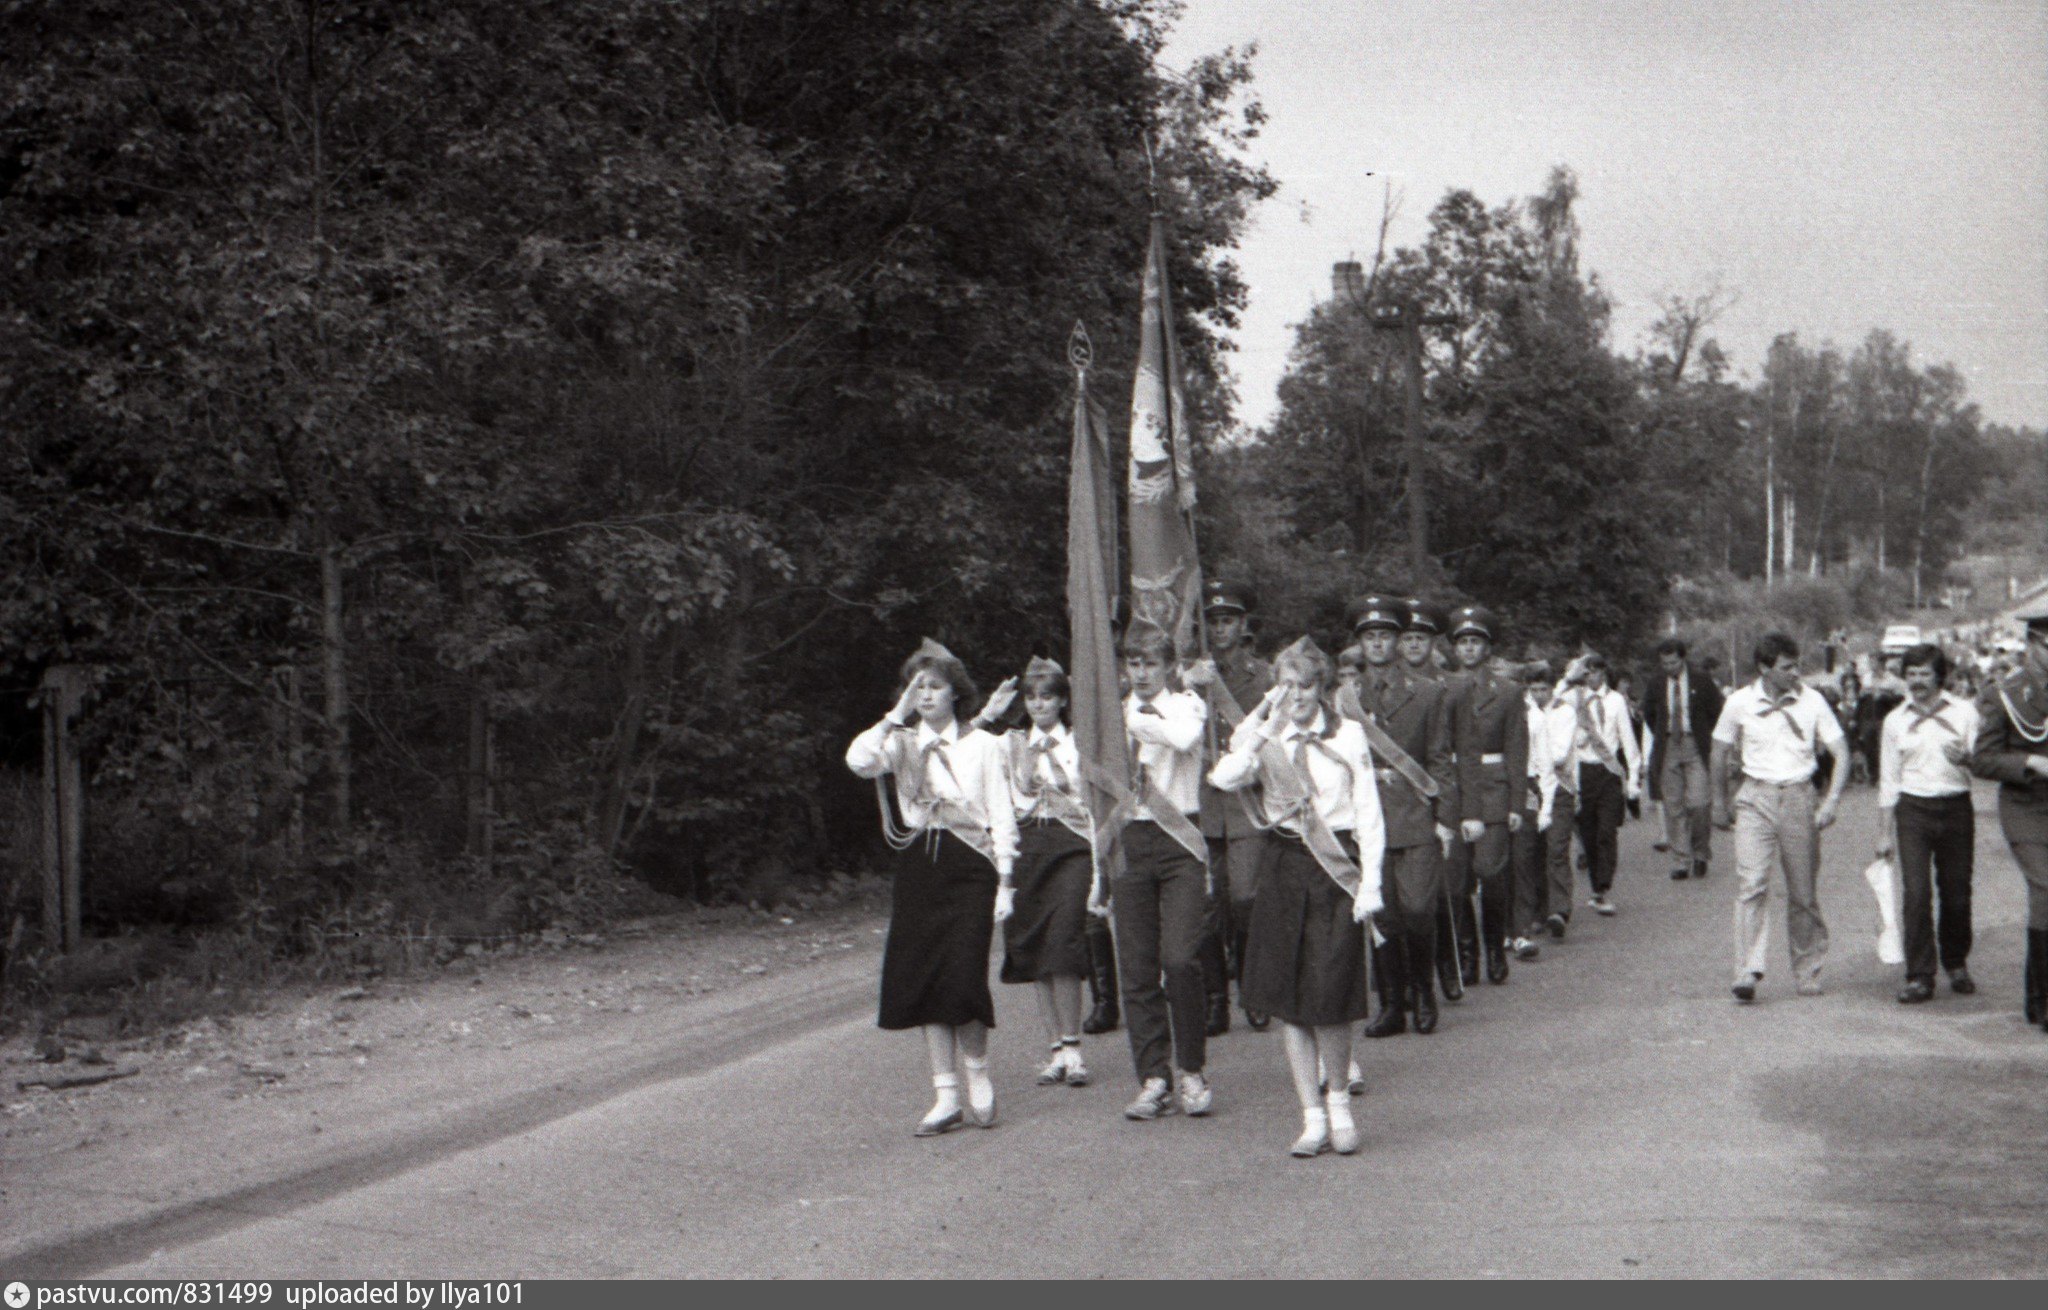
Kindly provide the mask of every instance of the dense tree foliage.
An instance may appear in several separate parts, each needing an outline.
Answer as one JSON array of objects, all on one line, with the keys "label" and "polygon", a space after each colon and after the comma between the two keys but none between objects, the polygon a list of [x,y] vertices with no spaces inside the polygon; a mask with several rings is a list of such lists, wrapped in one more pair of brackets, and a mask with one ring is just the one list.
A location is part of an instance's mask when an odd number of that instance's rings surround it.
[{"label": "dense tree foliage", "polygon": [[294,922],[362,909],[404,915],[407,880],[473,878],[482,903],[574,897],[617,856],[663,882],[708,892],[848,855],[873,826],[836,756],[885,703],[896,660],[928,632],[991,673],[1059,642],[1067,328],[1078,317],[1094,330],[1107,389],[1131,355],[1151,177],[1171,229],[1193,400],[1211,421],[1228,411],[1218,342],[1244,295],[1226,252],[1270,180],[1242,157],[1259,120],[1244,56],[1228,51],[1171,74],[1157,63],[1172,6],[1150,0],[457,0],[425,7],[384,0],[24,0],[0,11],[0,256],[11,286],[0,341],[0,431],[5,431],[0,660],[17,688],[55,661],[94,666],[95,797],[135,796],[130,832],[239,886],[289,887]]},{"label": "dense tree foliage", "polygon": [[[1541,195],[1493,207],[1459,190],[1439,201],[1420,244],[1382,254],[1360,295],[1334,295],[1300,324],[1276,419],[1228,459],[1227,507],[1213,511],[1217,544],[1267,585],[1275,627],[1337,631],[1345,598],[1367,588],[1419,588],[1494,605],[1524,647],[1558,650],[1581,641],[1628,653],[1675,616],[1682,622],[1742,591],[1728,581],[1773,574],[1846,574],[1841,620],[1936,596],[1946,564],[1973,547],[2048,551],[2039,505],[2005,486],[2040,487],[2046,446],[2037,432],[2002,433],[1989,442],[1954,366],[1915,364],[1907,344],[1876,330],[1851,354],[1779,337],[1750,385],[1739,383],[1709,329],[1733,297],[1719,289],[1666,301],[1647,350],[1626,358],[1609,341],[1608,306],[1596,275],[1580,271],[1573,174],[1558,168]],[[1406,497],[1399,336],[1375,328],[1385,309],[1407,301],[1446,321],[1423,329],[1430,556],[1426,577],[1416,579],[1402,545]]]}]

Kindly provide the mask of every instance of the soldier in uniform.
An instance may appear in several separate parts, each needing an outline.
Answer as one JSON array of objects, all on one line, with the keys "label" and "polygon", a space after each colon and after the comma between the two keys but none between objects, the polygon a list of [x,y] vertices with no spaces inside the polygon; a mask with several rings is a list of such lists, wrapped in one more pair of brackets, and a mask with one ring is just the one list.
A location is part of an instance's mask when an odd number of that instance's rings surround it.
[{"label": "soldier in uniform", "polygon": [[[1437,906],[1435,956],[1438,982],[1446,1001],[1462,1001],[1465,985],[1477,981],[1477,935],[1470,904],[1474,888],[1470,852],[1462,841],[1453,840],[1441,864],[1445,893]],[[1435,659],[1436,641],[1446,628],[1447,616],[1441,608],[1418,597],[1405,597],[1400,602],[1405,611],[1405,626],[1396,643],[1401,664],[1410,675],[1444,685],[1454,704],[1462,681],[1459,675],[1438,665]]]},{"label": "soldier in uniform", "polygon": [[1368,661],[1359,703],[1370,721],[1419,773],[1412,781],[1376,737],[1373,750],[1386,835],[1383,885],[1387,908],[1378,918],[1386,943],[1373,954],[1382,1007],[1363,1032],[1369,1038],[1405,1033],[1410,1010],[1419,1034],[1433,1033],[1439,1017],[1435,1000],[1435,916],[1442,889],[1441,863],[1453,837],[1458,810],[1456,777],[1451,762],[1449,703],[1442,683],[1415,675],[1396,658],[1397,638],[1408,625],[1407,608],[1395,599],[1376,595],[1362,598],[1352,606],[1352,629]]},{"label": "soldier in uniform", "polygon": [[[1229,979],[1242,977],[1242,955],[1259,869],[1267,853],[1267,834],[1253,823],[1242,796],[1217,789],[1205,779],[1201,791],[1201,829],[1209,847],[1213,886],[1202,958],[1207,1000],[1207,1035],[1222,1036],[1230,1027]],[[1246,713],[1260,702],[1273,685],[1272,666],[1254,654],[1251,625],[1257,602],[1256,591],[1241,582],[1219,578],[1206,581],[1202,598],[1209,660],[1194,662],[1182,677],[1186,686],[1210,697],[1212,710],[1209,721],[1220,729],[1220,740],[1227,741],[1230,730],[1214,707],[1218,697],[1203,690],[1216,682],[1229,691],[1239,710]],[[1247,1023],[1255,1030],[1265,1030],[1270,1017],[1246,1010]],[[1219,752],[1212,749],[1208,758],[1212,765]]]},{"label": "soldier in uniform", "polygon": [[1405,626],[1396,643],[1401,661],[1412,674],[1437,681],[1444,680],[1445,671],[1434,659],[1436,639],[1444,634],[1446,614],[1438,606],[1416,597],[1407,597],[1401,602],[1406,612]]},{"label": "soldier in uniform", "polygon": [[1469,604],[1450,615],[1449,634],[1462,677],[1451,707],[1451,729],[1460,804],[1460,845],[1464,846],[1465,890],[1447,887],[1465,959],[1478,954],[1470,945],[1477,936],[1470,897],[1472,879],[1478,883],[1486,978],[1497,985],[1508,978],[1508,944],[1520,931],[1513,921],[1510,869],[1510,837],[1526,823],[1523,800],[1528,789],[1529,724],[1519,683],[1496,672],[1490,665],[1496,622],[1489,609]]},{"label": "soldier in uniform", "polygon": [[2023,617],[2028,641],[2021,665],[1996,681],[1987,681],[1978,705],[1981,726],[1974,745],[1972,767],[1977,776],[1999,782],[1999,811],[2002,829],[2027,885],[2028,914],[2024,1012],[2028,1021],[2048,1028],[2048,608]]}]

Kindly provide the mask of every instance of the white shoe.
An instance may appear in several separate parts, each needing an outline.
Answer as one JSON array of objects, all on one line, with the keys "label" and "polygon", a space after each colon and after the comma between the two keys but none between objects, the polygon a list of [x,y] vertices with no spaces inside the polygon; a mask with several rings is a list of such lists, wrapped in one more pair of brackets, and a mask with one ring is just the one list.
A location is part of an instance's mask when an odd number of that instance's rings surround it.
[{"label": "white shoe", "polygon": [[935,1104],[914,1129],[914,1135],[920,1137],[937,1136],[962,1127],[965,1121],[958,1095],[958,1076],[953,1073],[933,1076],[936,1098]]},{"label": "white shoe", "polygon": [[1329,1115],[1322,1108],[1304,1108],[1304,1130],[1290,1148],[1290,1154],[1297,1158],[1313,1158],[1330,1150],[1332,1146]]},{"label": "white shoe", "polygon": [[1604,916],[1613,916],[1616,912],[1616,907],[1610,898],[1604,895],[1592,897],[1590,905],[1596,912]]},{"label": "white shoe", "polygon": [[1179,1098],[1182,1111],[1191,1117],[1207,1116],[1211,1108],[1214,1093],[1201,1073],[1181,1071]]},{"label": "white shoe", "polygon": [[1039,1072],[1036,1079],[1038,1085],[1047,1086],[1065,1083],[1069,1076],[1069,1067],[1066,1054],[1067,1048],[1061,1043],[1055,1042],[1053,1046],[1050,1060]]},{"label": "white shoe", "polygon": [[984,1058],[978,1061],[967,1059],[962,1060],[967,1091],[965,1113],[968,1122],[985,1129],[994,1127],[999,1119],[996,1092],[987,1072],[987,1062]]},{"label": "white shoe", "polygon": [[1330,1145],[1340,1155],[1356,1154],[1361,1145],[1361,1137],[1352,1115],[1348,1095],[1332,1092],[1326,1097],[1327,1115]]},{"label": "white shoe", "polygon": [[1125,1117],[1134,1120],[1150,1120],[1176,1112],[1179,1108],[1172,1095],[1170,1084],[1165,1078],[1152,1077],[1144,1080],[1138,1095],[1124,1110]]},{"label": "white shoe", "polygon": [[1078,1040],[1073,1040],[1063,1045],[1063,1058],[1066,1063],[1066,1085],[1075,1088],[1085,1087],[1091,1082],[1091,1075],[1084,1062]]}]

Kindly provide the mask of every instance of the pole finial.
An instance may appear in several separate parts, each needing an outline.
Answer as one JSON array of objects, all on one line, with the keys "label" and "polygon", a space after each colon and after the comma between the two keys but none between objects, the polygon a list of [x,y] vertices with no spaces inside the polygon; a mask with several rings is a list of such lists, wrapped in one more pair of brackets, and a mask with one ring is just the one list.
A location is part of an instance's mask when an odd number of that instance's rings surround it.
[{"label": "pole finial", "polygon": [[1077,318],[1070,333],[1067,345],[1068,361],[1078,374],[1084,374],[1092,367],[1093,359],[1092,340],[1082,320]]}]

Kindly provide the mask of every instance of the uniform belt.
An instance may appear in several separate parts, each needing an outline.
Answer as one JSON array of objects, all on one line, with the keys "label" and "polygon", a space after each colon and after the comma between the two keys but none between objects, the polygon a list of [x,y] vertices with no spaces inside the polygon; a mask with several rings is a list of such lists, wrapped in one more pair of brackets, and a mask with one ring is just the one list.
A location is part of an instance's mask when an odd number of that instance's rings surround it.
[{"label": "uniform belt", "polygon": [[1751,775],[1745,775],[1744,781],[1756,785],[1782,789],[1803,786],[1812,786],[1812,778],[1804,778],[1781,782],[1777,782],[1761,779]]}]

